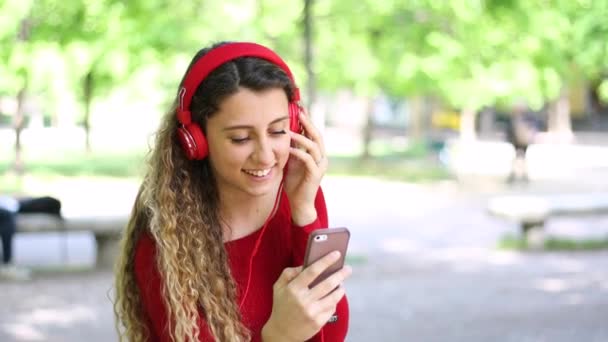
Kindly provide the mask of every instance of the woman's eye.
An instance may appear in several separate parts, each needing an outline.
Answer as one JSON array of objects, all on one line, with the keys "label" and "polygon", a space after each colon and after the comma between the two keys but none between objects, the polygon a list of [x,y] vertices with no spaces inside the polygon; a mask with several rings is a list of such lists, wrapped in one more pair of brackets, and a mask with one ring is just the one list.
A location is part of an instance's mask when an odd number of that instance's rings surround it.
[{"label": "woman's eye", "polygon": [[249,137],[246,137],[242,138],[231,138],[231,140],[232,142],[237,144],[241,144],[247,141],[248,139],[249,141]]},{"label": "woman's eye", "polygon": [[284,130],[280,130],[276,131],[272,131],[271,134],[276,135],[281,135],[286,134],[286,131]]}]

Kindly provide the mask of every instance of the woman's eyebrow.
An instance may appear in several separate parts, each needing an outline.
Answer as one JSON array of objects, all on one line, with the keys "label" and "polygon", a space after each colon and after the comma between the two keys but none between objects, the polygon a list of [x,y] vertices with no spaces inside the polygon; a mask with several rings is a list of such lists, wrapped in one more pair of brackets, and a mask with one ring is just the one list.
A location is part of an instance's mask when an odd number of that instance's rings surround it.
[{"label": "woman's eyebrow", "polygon": [[[233,126],[229,126],[224,128],[223,131],[235,130],[240,129],[250,129],[254,127],[250,125],[235,125]],[[282,116],[284,117],[280,117],[274,120],[269,123],[269,126],[281,121],[289,119],[289,116]]]}]

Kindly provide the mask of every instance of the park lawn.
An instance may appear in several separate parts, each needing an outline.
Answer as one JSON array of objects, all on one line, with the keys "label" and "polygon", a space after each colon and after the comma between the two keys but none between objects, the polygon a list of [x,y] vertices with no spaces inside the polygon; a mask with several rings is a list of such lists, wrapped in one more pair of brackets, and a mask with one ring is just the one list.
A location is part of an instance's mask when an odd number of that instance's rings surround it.
[{"label": "park lawn", "polygon": [[104,152],[88,154],[81,151],[63,151],[50,154],[39,154],[31,156],[25,156],[24,161],[25,173],[19,176],[11,169],[12,162],[4,154],[0,160],[0,192],[28,196],[64,193],[67,188],[84,189],[107,188],[114,184],[138,184],[144,172],[144,153],[138,152]]},{"label": "park lawn", "polygon": [[[88,154],[83,151],[61,151],[50,154],[25,155],[25,174],[20,177],[14,174],[11,170],[12,159],[10,154],[3,154],[0,158],[0,188],[3,193],[26,194],[30,195],[44,193],[60,184],[66,185],[69,180],[73,180],[77,183],[88,182],[98,182],[103,183],[110,182],[112,179],[139,183],[145,171],[145,165],[146,153],[138,150],[124,151],[102,151]],[[427,153],[418,145],[413,145],[411,149],[395,151],[385,148],[376,151],[372,157],[363,159],[351,153],[342,154],[334,153],[329,156],[330,164],[327,174],[335,176],[354,176],[369,177],[408,182],[429,182],[451,178],[449,172],[432,156]]]},{"label": "park lawn", "polygon": [[[543,249],[547,251],[582,251],[603,250],[608,249],[608,238],[584,239],[576,239],[560,237],[550,237],[544,241]],[[511,235],[503,236],[498,243],[498,248],[505,250],[513,250],[522,251],[529,250],[526,242],[522,237]]]},{"label": "park lawn", "polygon": [[443,180],[450,179],[451,175],[447,169],[434,160],[425,158],[419,159],[396,159],[391,157],[363,159],[348,157],[334,157],[330,159],[330,164],[328,174],[338,176],[355,176],[370,177],[388,180],[417,183],[438,181]]}]

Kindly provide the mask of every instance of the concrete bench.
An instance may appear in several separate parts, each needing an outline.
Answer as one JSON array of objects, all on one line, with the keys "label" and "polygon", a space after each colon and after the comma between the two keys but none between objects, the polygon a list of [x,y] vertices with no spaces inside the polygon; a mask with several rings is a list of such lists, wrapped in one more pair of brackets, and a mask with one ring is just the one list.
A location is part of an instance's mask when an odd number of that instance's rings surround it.
[{"label": "concrete bench", "polygon": [[509,220],[518,224],[525,240],[530,248],[541,248],[544,244],[544,233],[543,228],[546,221],[552,217],[567,216],[574,216],[608,214],[608,193],[587,193],[583,194],[541,195],[514,195],[497,197],[490,200],[487,206],[487,212],[491,215]]},{"label": "concrete bench", "polygon": [[90,232],[94,235],[97,249],[96,254],[96,267],[101,268],[108,268],[113,267],[115,259],[118,254],[118,244],[122,232],[126,225],[128,220],[128,216],[69,216],[62,218],[53,215],[45,214],[19,214],[17,217],[17,232]]}]

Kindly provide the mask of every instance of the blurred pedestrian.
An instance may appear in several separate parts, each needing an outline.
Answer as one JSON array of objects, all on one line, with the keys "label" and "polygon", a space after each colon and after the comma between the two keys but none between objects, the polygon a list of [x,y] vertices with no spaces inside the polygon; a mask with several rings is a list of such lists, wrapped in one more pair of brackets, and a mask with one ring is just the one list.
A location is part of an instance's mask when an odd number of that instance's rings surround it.
[{"label": "blurred pedestrian", "polygon": [[536,135],[538,131],[538,125],[525,106],[521,104],[517,104],[509,117],[506,128],[507,138],[515,150],[515,154],[508,180],[509,183],[514,183],[519,181],[527,183],[529,180],[527,162],[527,154],[528,148],[535,140]]},{"label": "blurred pedestrian", "polygon": [[304,270],[301,266],[308,236],[314,229],[327,228],[327,213],[320,183],[328,165],[324,144],[319,132],[298,105],[299,93],[288,67],[275,53],[260,45],[249,43],[222,43],[197,52],[183,78],[174,105],[165,117],[158,132],[145,177],[134,205],[133,212],[122,242],[122,253],[117,269],[115,310],[121,338],[131,341],[305,341],[343,341],[348,327],[348,307],[342,283],[351,272],[347,266],[311,289],[307,286],[323,271],[337,260],[331,254]]}]

